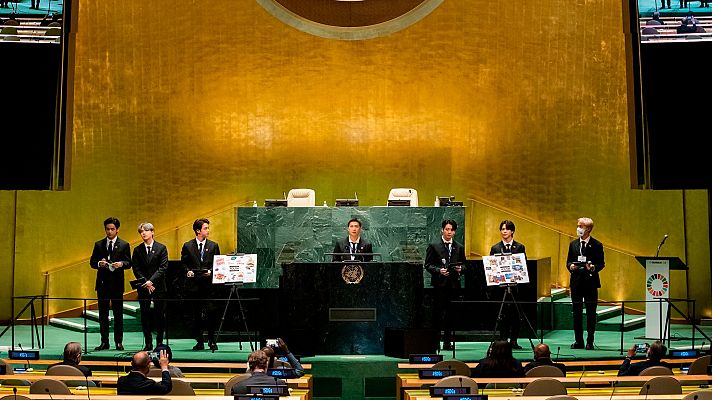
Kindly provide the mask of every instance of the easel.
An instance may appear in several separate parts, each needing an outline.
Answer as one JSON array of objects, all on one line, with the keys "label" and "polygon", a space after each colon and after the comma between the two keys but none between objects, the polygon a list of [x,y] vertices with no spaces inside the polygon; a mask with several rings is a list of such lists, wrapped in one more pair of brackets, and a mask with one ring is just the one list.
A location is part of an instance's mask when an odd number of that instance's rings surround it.
[{"label": "easel", "polygon": [[[503,297],[500,306],[495,326],[493,331],[492,338],[490,342],[493,342],[497,334],[500,321],[502,320],[504,306],[508,296],[510,296],[511,300],[515,307],[520,320],[525,320],[533,335],[537,340],[539,339],[531,323],[525,314],[521,310],[512,290],[512,288],[518,285],[515,283],[505,283],[498,286],[505,289]],[[532,350],[535,347],[532,338],[528,337]]]},{"label": "easel", "polygon": [[[242,300],[239,295],[238,288],[243,283],[230,283],[225,285],[230,287],[230,291],[223,313],[220,324],[216,332],[215,337],[215,341],[217,342],[222,331],[223,324],[231,301],[234,294],[236,300],[238,304],[240,315],[244,325],[244,330],[247,334],[249,338],[251,352],[255,350],[253,344],[252,335],[250,334],[245,316],[244,310],[242,306]],[[243,350],[242,342],[238,337],[239,350]],[[216,349],[212,349],[213,354]]]}]

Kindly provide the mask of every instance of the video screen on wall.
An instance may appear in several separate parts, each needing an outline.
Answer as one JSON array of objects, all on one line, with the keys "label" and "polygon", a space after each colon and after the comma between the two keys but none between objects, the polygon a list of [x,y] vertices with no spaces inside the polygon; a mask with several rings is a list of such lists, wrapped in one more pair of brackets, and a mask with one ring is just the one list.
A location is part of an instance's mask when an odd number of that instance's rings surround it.
[{"label": "video screen on wall", "polygon": [[707,172],[706,160],[707,156],[706,136],[710,129],[710,89],[712,85],[712,76],[708,71],[706,60],[712,49],[712,8],[707,1],[661,0],[624,0],[624,7],[627,11],[626,43],[628,54],[628,87],[630,120],[632,180],[633,186],[655,189],[699,189],[710,188],[711,176]]},{"label": "video screen on wall", "polygon": [[0,91],[0,99],[2,143],[1,150],[4,167],[0,169],[0,190],[59,190],[67,188],[68,183],[66,179],[69,164],[66,155],[68,89],[70,82],[70,58],[72,52],[70,0],[0,0]]}]

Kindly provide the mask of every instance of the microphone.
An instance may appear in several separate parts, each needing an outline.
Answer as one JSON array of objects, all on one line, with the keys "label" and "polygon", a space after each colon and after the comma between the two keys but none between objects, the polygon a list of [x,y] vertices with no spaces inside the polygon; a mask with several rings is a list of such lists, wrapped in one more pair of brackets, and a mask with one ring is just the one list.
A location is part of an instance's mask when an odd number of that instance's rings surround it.
[{"label": "microphone", "polygon": [[650,384],[646,384],[646,388],[644,400],[647,400],[648,393],[650,388]]},{"label": "microphone", "polygon": [[88,374],[86,373],[84,373],[86,385],[87,395],[88,400],[91,400],[90,395],[90,388],[88,382]]},{"label": "microphone", "polygon": [[13,389],[14,400],[17,400],[17,388],[15,387],[11,388]]},{"label": "microphone", "polygon": [[52,395],[49,388],[44,388],[44,391],[49,395],[50,399],[51,400],[53,400]]},{"label": "microphone", "polygon": [[357,201],[358,199],[357,192],[354,192],[354,197]]},{"label": "microphone", "polygon": [[585,363],[582,367],[582,372],[578,380],[578,388],[580,391],[581,387],[581,381],[585,373]]},{"label": "microphone", "polygon": [[457,378],[459,379],[460,387],[461,388],[463,387],[462,378],[462,377]]},{"label": "microphone", "polygon": [[560,350],[560,346],[558,346],[557,349],[556,357],[555,360],[558,361],[559,354]]},{"label": "microphone", "polygon": [[612,399],[615,392],[615,390],[617,386],[618,381],[613,381],[612,383],[613,389],[611,394],[609,398],[609,400],[613,400]]},{"label": "microphone", "polygon": [[656,255],[656,257],[658,257],[660,250],[663,245],[667,239],[668,238],[668,234],[665,234],[662,240],[657,248]]},{"label": "microphone", "polygon": [[[26,366],[26,372],[31,372],[33,371],[33,367],[32,369],[29,362],[29,359],[25,358]],[[24,352],[24,350],[21,344],[22,343],[18,343],[18,347],[19,346],[21,351]]]}]

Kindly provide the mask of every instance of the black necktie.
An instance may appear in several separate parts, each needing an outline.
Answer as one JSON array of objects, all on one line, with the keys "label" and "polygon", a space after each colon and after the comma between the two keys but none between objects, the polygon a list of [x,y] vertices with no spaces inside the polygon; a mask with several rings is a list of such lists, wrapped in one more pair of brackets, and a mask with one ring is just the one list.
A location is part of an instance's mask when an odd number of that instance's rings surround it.
[{"label": "black necktie", "polygon": [[109,260],[111,259],[111,255],[113,251],[113,241],[109,241],[108,248],[108,256]]},{"label": "black necktie", "polygon": [[150,255],[151,251],[151,246],[146,246],[147,251],[147,255]]},{"label": "black necktie", "polygon": [[446,242],[446,246],[448,251],[448,257],[451,257],[452,244],[448,242],[447,244]]},{"label": "black necktie", "polygon": [[351,251],[352,253],[356,253],[356,243],[353,243],[352,241],[351,246]]},{"label": "black necktie", "polygon": [[582,241],[580,243],[581,254],[582,256],[586,254],[585,253],[586,242]]},{"label": "black necktie", "polygon": [[199,248],[200,260],[203,261],[203,257],[204,253],[203,248],[203,243],[199,243]]}]

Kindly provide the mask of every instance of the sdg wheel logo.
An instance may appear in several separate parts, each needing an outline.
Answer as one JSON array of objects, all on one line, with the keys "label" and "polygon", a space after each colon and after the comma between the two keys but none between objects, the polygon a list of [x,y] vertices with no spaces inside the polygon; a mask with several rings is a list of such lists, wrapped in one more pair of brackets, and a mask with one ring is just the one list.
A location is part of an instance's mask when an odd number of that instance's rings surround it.
[{"label": "sdg wheel logo", "polygon": [[660,297],[664,295],[668,291],[669,287],[669,283],[667,279],[664,275],[657,273],[650,275],[647,280],[646,285],[647,291],[654,297]]}]

